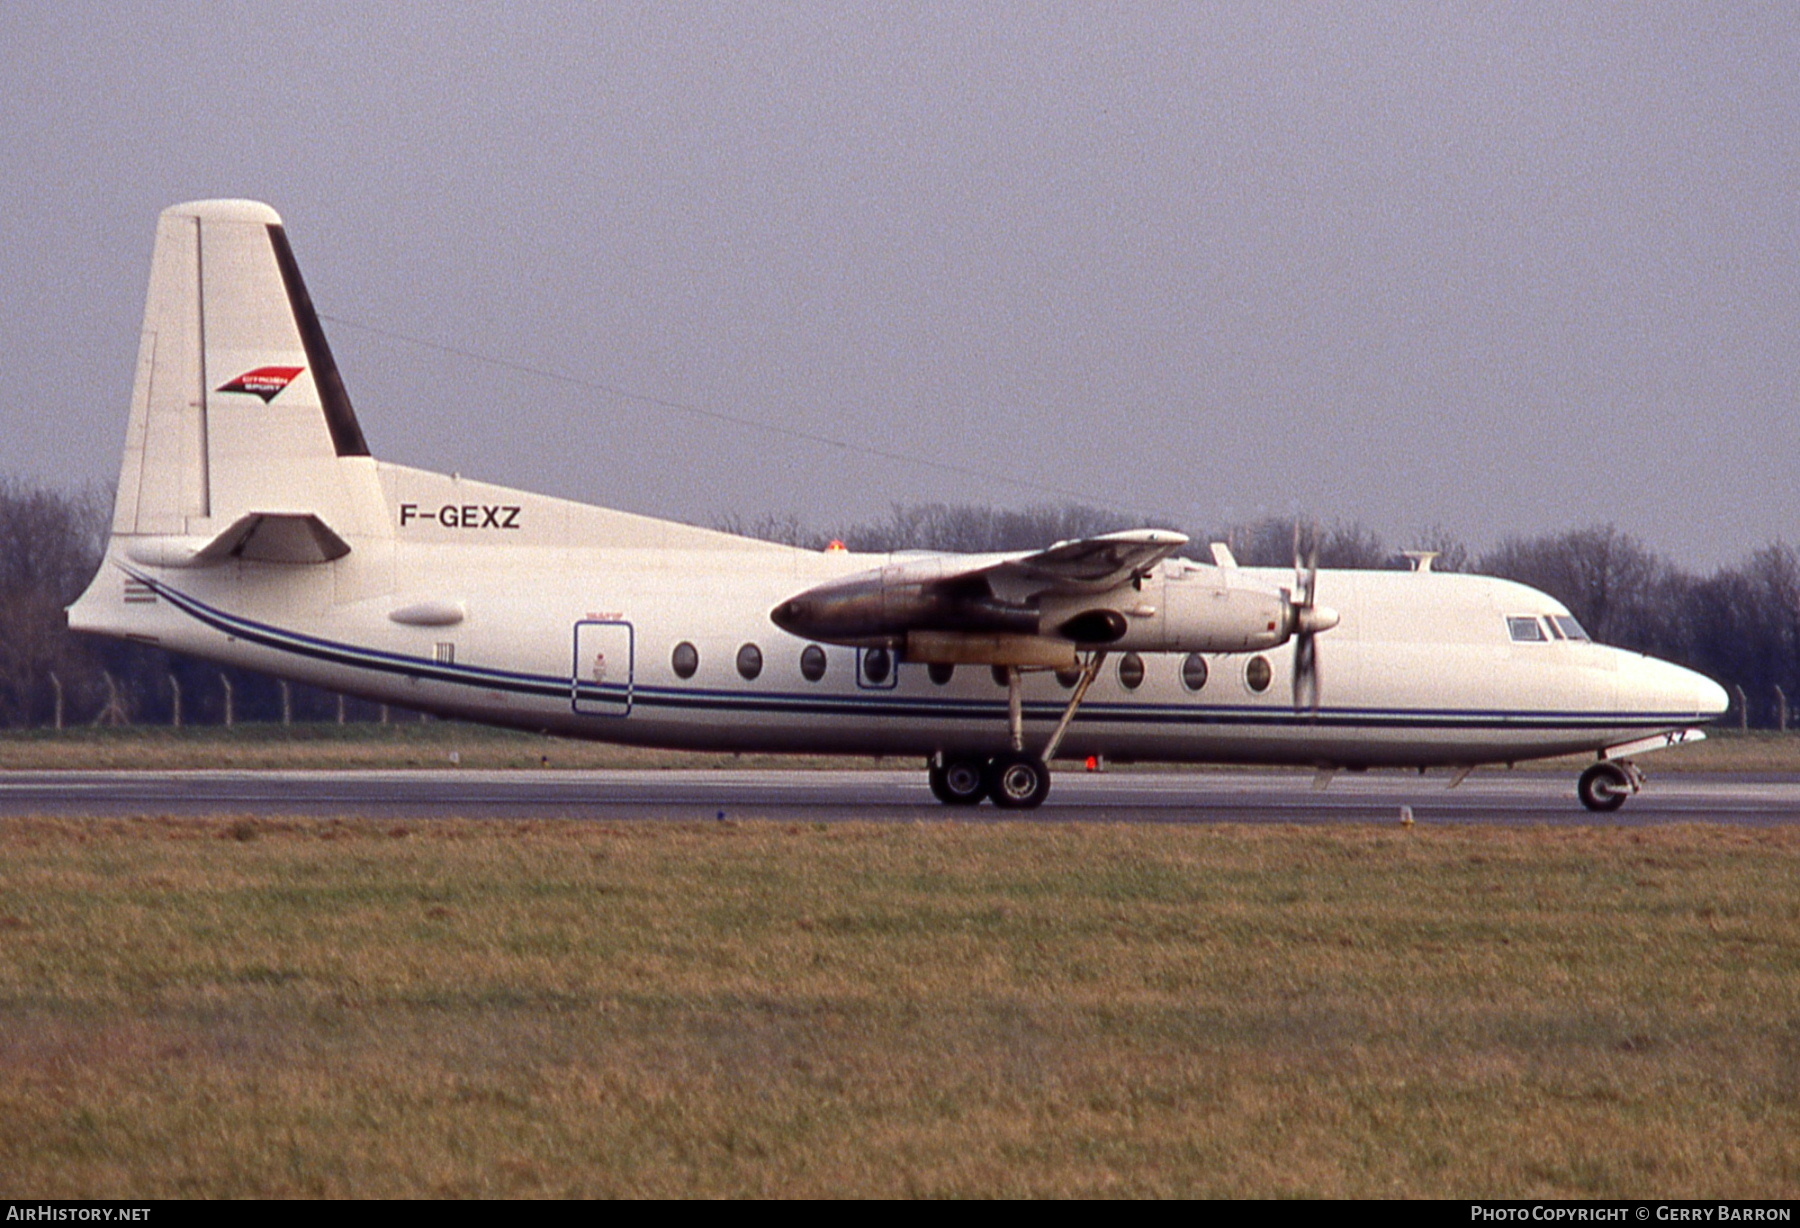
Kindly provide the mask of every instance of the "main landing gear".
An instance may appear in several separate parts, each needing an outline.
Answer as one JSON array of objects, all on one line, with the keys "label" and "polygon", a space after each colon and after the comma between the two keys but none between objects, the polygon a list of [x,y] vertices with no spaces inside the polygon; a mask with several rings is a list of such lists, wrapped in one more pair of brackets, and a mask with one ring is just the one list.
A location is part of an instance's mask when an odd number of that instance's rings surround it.
[{"label": "main landing gear", "polygon": [[1024,750],[1021,668],[1007,665],[1010,751],[989,757],[967,754],[939,754],[928,763],[928,779],[932,793],[940,802],[952,806],[973,806],[988,798],[1001,809],[1031,810],[1041,805],[1050,791],[1050,776],[1048,766],[1106,657],[1104,650],[1089,655],[1063,714],[1040,755]]},{"label": "main landing gear", "polygon": [[931,791],[940,802],[953,806],[977,806],[987,795],[987,774],[989,761],[969,756],[947,756],[929,763],[928,776]]},{"label": "main landing gear", "polygon": [[1040,757],[1024,752],[1009,752],[987,759],[972,756],[948,755],[928,765],[928,778],[932,792],[939,801],[952,806],[974,806],[989,798],[1001,809],[1034,809],[1048,796],[1050,784],[1049,768]]},{"label": "main landing gear", "polygon": [[1636,765],[1626,760],[1601,760],[1589,766],[1581,775],[1577,784],[1578,796],[1585,807],[1592,811],[1609,812],[1618,810],[1629,796],[1641,790],[1643,777]]}]

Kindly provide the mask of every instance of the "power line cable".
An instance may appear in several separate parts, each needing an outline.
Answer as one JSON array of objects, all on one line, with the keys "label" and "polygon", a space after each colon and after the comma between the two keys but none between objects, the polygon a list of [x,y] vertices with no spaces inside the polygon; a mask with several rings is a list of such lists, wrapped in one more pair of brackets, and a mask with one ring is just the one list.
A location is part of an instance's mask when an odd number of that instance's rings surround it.
[{"label": "power line cable", "polygon": [[1097,499],[1088,494],[1013,476],[1008,474],[864,444],[649,393],[638,392],[612,384],[427,339],[340,316],[319,312],[320,319],[385,338],[462,358],[469,361],[624,400],[728,424],[760,430],[861,455],[997,483],[1033,493],[1067,499],[1139,517],[1143,511],[1108,499]]}]

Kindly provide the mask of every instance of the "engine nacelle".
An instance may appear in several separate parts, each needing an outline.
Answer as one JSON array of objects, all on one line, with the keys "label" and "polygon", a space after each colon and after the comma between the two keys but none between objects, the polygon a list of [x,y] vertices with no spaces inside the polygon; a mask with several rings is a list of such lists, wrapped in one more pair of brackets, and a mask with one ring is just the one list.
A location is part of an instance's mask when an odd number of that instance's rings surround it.
[{"label": "engine nacelle", "polygon": [[1031,573],[1028,560],[991,564],[956,556],[937,556],[894,563],[820,584],[786,600],[771,611],[771,620],[791,634],[830,643],[901,649],[914,661],[1036,665],[1072,661],[1075,650],[1100,648],[1145,652],[1253,652],[1277,647],[1296,634],[1326,630],[1337,623],[1337,614],[1324,607],[1296,606],[1288,592],[1229,568],[1209,567],[1182,560],[1160,563],[1106,586]]},{"label": "engine nacelle", "polygon": [[1016,637],[1036,636],[1040,629],[1039,611],[1030,605],[998,600],[984,581],[962,582],[958,573],[965,565],[954,556],[907,560],[818,585],[781,603],[771,613],[771,621],[792,634],[825,642],[864,647],[902,648],[908,636],[923,632]]},{"label": "engine nacelle", "polygon": [[1040,623],[1043,633],[1088,646],[1139,652],[1241,652],[1267,650],[1287,641],[1295,627],[1292,608],[1284,592],[1247,584],[1241,577],[1228,580],[1221,569],[1178,565],[1172,568],[1159,568],[1137,586],[1108,594],[1104,603],[1082,598],[1053,598],[1045,601]]}]

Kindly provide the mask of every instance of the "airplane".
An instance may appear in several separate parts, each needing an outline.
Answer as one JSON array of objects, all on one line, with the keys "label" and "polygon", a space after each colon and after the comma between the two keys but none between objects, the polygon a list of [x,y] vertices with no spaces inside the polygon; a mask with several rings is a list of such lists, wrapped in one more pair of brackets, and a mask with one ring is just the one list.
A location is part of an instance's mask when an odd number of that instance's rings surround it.
[{"label": "airplane", "polygon": [[1614,810],[1643,784],[1634,756],[1697,739],[1728,703],[1717,683],[1673,664],[1594,643],[1565,607],[1544,593],[1502,579],[1437,572],[1320,570],[1315,553],[1296,548],[1295,571],[1241,567],[1222,543],[1205,562],[1181,555],[1187,536],[1151,527],[1001,554],[870,553],[796,548],[378,461],[371,453],[277,212],[258,201],[211,200],[171,206],[159,218],[121,471],[104,565],[68,613],[71,629],[132,640],[447,717],[621,744],[716,751],[875,754],[923,759],[931,791],[944,805],[1030,810],[1045,801],[1053,758],[1300,765],[1320,771],[1449,768],[1453,785],[1478,766],[1570,755],[1590,756],[1576,792],[1589,809]]}]

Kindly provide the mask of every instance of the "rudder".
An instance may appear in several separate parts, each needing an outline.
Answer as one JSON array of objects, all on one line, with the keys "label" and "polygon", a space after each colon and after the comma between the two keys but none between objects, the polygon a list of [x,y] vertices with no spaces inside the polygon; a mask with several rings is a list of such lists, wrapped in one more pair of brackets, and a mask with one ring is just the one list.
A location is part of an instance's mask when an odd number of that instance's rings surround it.
[{"label": "rudder", "polygon": [[113,532],[130,536],[212,537],[248,513],[309,513],[343,526],[355,523],[352,471],[369,451],[276,211],[256,201],[216,200],[174,205],[159,218]]}]

